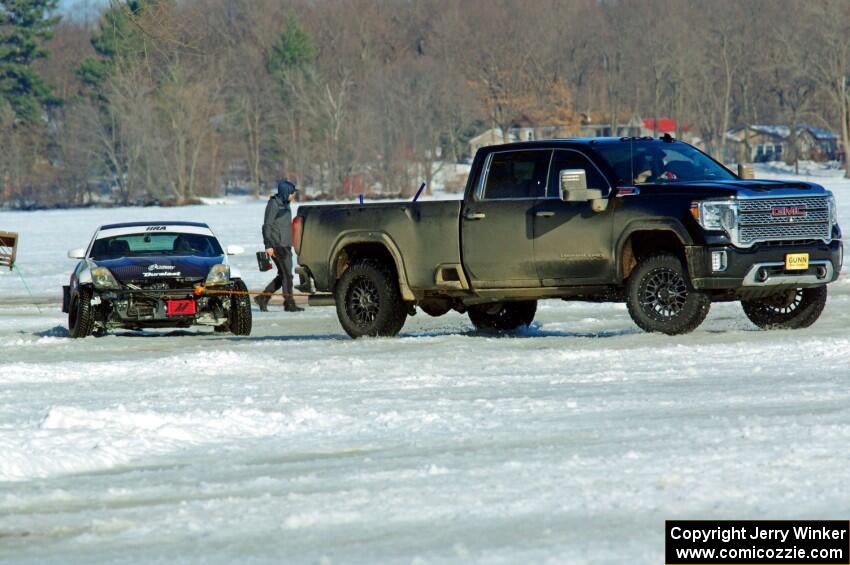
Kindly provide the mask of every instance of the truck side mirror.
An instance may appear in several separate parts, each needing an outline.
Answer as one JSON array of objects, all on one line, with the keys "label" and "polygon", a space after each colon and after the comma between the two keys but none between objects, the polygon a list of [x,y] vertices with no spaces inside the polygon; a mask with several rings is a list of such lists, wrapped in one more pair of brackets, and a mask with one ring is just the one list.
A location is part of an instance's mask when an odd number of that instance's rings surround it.
[{"label": "truck side mirror", "polygon": [[608,200],[604,198],[600,189],[588,189],[586,173],[585,169],[566,169],[560,171],[559,175],[561,191],[561,200],[568,202],[584,202],[591,201],[593,211],[597,212],[601,212],[607,209]]},{"label": "truck side mirror", "polygon": [[745,180],[751,180],[755,178],[753,165],[748,164],[738,163],[738,178]]},{"label": "truck side mirror", "polygon": [[561,199],[564,201],[586,201],[585,193],[587,190],[587,184],[586,171],[582,169],[566,169],[560,171],[559,175],[561,191]]},{"label": "truck side mirror", "polygon": [[85,248],[78,248],[76,249],[69,250],[67,254],[68,258],[73,259],[85,259]]}]

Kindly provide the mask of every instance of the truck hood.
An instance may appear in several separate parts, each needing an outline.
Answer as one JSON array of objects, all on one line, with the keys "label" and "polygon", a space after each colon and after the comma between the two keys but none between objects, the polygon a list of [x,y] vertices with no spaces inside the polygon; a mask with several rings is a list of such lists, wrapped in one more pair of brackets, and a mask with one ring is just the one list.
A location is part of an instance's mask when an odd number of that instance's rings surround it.
[{"label": "truck hood", "polygon": [[645,192],[661,194],[690,194],[703,197],[728,197],[745,199],[756,198],[770,198],[788,196],[825,196],[831,193],[820,185],[814,183],[793,181],[767,180],[730,180],[728,181],[694,181],[671,183],[648,184],[640,185],[641,192]]},{"label": "truck hood", "polygon": [[119,282],[150,281],[161,279],[181,278],[198,279],[205,278],[213,265],[225,263],[224,256],[207,257],[189,256],[152,256],[150,257],[126,257],[103,260],[89,260],[92,267],[106,267]]}]

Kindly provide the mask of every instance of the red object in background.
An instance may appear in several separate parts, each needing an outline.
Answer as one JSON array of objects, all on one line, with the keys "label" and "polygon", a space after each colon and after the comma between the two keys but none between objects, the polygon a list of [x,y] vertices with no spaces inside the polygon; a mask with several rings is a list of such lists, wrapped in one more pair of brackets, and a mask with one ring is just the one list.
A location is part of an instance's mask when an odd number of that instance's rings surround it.
[{"label": "red object in background", "polygon": [[[655,125],[655,119],[643,119],[643,125],[646,130],[654,130],[658,133],[670,133],[671,135],[676,133],[676,121],[671,118],[658,118],[658,126],[656,130]],[[688,126],[682,126],[681,131],[689,131]]]},{"label": "red object in background", "polygon": [[362,173],[355,173],[343,177],[342,186],[343,195],[348,196],[365,195],[366,191],[366,175]]},{"label": "red object in background", "polygon": [[197,308],[195,300],[191,299],[187,299],[183,300],[168,300],[166,304],[166,316],[176,316],[195,315],[197,312]]},{"label": "red object in background", "polygon": [[291,226],[293,246],[296,254],[300,254],[300,246],[302,238],[304,218],[300,216],[296,216],[293,220]]}]

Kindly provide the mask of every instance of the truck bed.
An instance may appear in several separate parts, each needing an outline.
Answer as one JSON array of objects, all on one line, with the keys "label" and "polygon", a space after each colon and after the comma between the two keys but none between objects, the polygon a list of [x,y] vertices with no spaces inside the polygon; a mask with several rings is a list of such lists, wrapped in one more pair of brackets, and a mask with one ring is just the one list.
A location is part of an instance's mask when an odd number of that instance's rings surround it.
[{"label": "truck bed", "polygon": [[459,224],[462,203],[459,199],[446,201],[388,202],[357,204],[308,205],[299,206],[297,215],[305,219],[298,264],[307,267],[314,277],[318,291],[329,291],[333,283],[331,264],[342,249],[351,242],[360,241],[383,242],[394,247],[411,290],[425,290],[437,288],[435,273],[439,265],[461,263]]}]

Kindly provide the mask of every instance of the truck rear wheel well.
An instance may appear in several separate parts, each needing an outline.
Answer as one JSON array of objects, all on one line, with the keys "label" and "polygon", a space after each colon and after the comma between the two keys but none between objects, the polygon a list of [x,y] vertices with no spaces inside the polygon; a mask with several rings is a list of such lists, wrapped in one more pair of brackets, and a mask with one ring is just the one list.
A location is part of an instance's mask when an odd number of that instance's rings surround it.
[{"label": "truck rear wheel well", "polygon": [[622,248],[620,259],[620,266],[623,280],[627,279],[632,271],[641,260],[651,255],[663,252],[673,253],[685,262],[684,245],[676,233],[671,230],[646,230],[631,233]]},{"label": "truck rear wheel well", "polygon": [[391,253],[383,244],[374,242],[364,242],[362,243],[355,243],[345,246],[338,254],[333,264],[334,286],[349,266],[363,259],[372,259],[386,265],[391,271],[398,281],[398,273],[395,261]]}]

